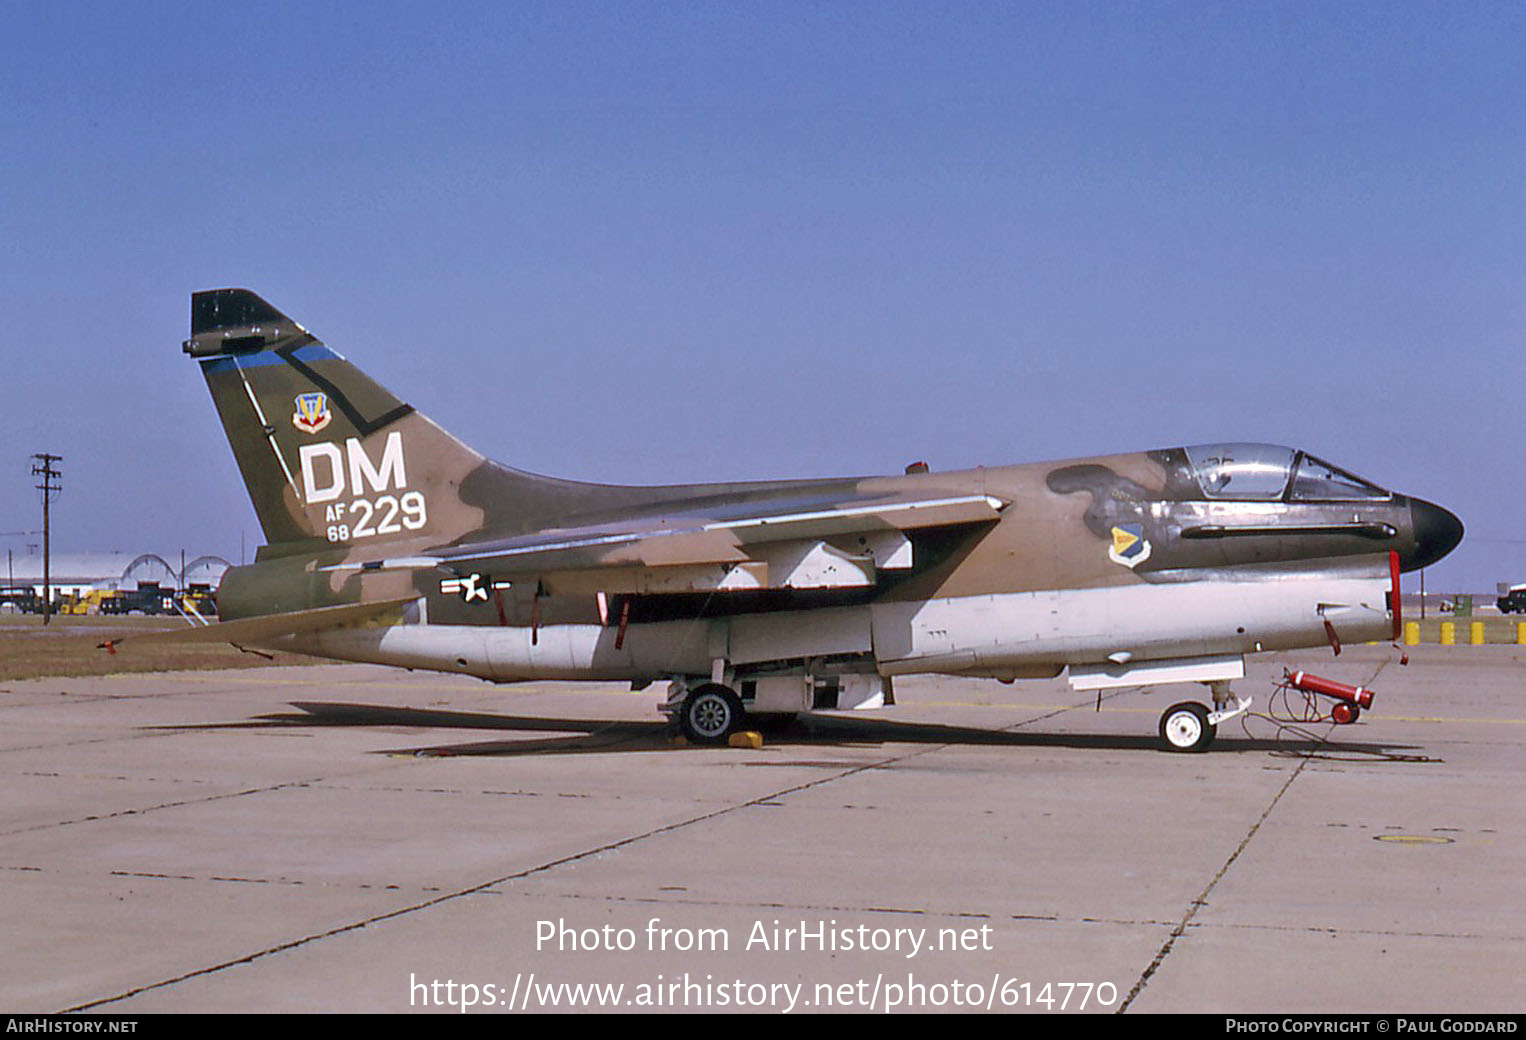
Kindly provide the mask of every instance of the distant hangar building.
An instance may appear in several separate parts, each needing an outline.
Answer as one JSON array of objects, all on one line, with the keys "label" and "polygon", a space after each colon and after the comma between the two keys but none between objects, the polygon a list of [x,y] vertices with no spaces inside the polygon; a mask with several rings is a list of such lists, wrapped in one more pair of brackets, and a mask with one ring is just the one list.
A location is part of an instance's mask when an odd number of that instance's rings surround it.
[{"label": "distant hangar building", "polygon": [[[103,552],[52,554],[50,570],[54,596],[84,597],[95,591],[133,591],[142,583],[156,583],[165,590],[182,588],[181,571],[159,555],[151,553],[138,554]],[[7,569],[3,575],[7,587],[13,589],[31,588],[39,596],[43,590],[43,558],[40,553],[9,554],[4,562]],[[184,587],[204,586],[213,589],[219,585],[223,574],[232,564],[216,555],[204,555],[187,562],[184,576]]]}]

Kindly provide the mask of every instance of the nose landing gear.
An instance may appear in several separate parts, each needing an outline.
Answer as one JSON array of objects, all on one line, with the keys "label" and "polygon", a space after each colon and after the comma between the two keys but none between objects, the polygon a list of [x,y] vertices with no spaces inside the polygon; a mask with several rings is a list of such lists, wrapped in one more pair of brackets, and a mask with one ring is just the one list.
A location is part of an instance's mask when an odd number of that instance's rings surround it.
[{"label": "nose landing gear", "polygon": [[1238,699],[1231,693],[1227,680],[1208,682],[1214,706],[1212,711],[1198,702],[1181,702],[1171,706],[1162,714],[1159,725],[1159,735],[1167,750],[1178,752],[1200,752],[1206,750],[1215,738],[1218,724],[1243,713],[1251,706],[1251,699]]},{"label": "nose landing gear", "polygon": [[1159,734],[1168,750],[1183,752],[1198,752],[1206,750],[1216,735],[1216,726],[1208,721],[1209,712],[1204,706],[1196,702],[1181,702],[1169,708],[1163,713],[1159,725]]}]

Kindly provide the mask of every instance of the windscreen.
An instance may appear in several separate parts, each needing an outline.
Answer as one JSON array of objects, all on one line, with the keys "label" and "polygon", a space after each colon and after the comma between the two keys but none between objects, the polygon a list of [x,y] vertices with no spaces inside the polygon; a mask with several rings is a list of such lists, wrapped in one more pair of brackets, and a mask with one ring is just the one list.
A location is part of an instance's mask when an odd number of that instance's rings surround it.
[{"label": "windscreen", "polygon": [[1289,497],[1298,501],[1363,500],[1388,499],[1391,493],[1379,487],[1306,453],[1301,453]]}]

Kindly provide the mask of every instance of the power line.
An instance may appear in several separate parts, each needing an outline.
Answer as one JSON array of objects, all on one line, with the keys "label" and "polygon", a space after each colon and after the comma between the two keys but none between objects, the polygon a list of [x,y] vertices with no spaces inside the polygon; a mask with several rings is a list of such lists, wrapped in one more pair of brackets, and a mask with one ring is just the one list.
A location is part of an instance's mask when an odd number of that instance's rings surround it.
[{"label": "power line", "polygon": [[50,534],[50,503],[62,489],[56,482],[62,475],[54,466],[63,457],[47,453],[33,454],[32,475],[42,477],[42,483],[35,486],[43,493],[43,572],[44,584],[43,607],[43,625],[49,624],[51,615]]}]

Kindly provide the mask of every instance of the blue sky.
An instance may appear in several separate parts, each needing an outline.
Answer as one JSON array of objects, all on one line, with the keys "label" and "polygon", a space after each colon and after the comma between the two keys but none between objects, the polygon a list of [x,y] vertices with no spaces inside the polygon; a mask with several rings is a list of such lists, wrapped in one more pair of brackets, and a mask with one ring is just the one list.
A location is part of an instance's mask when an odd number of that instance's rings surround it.
[{"label": "blue sky", "polygon": [[640,484],[898,471],[913,458],[947,469],[1221,440],[1262,440],[1300,445],[1382,484],[1448,505],[1469,525],[1465,545],[1427,576],[1432,589],[1526,580],[1521,329],[1526,326],[1526,8],[1516,4],[353,3],[349,4],[0,3],[0,300],[6,320],[0,424],[0,533],[40,526],[27,456],[41,450],[65,455],[54,545],[62,551],[252,552],[259,532],[196,368],[180,354],[191,290],[249,286],[481,451],[522,468],[589,480]]}]

